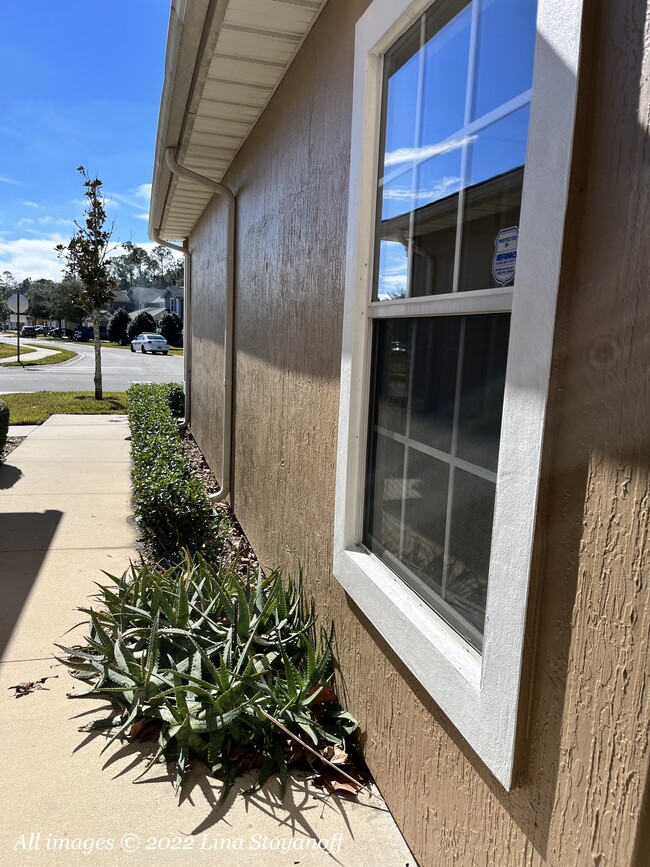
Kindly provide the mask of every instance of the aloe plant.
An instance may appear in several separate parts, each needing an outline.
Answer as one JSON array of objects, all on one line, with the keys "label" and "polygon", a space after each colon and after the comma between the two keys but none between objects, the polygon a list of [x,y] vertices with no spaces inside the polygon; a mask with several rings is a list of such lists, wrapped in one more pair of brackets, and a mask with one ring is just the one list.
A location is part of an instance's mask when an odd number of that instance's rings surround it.
[{"label": "aloe plant", "polygon": [[295,751],[285,733],[268,717],[272,717],[294,735],[318,748],[329,744],[339,746],[358,727],[355,719],[340,708],[333,691],[332,631],[316,636],[314,611],[303,603],[302,578],[284,581],[279,569],[266,576],[260,571],[252,582],[243,581],[235,564],[210,565],[203,557],[186,554],[184,562],[165,569],[139,562],[119,578],[106,573],[111,583],[100,586],[96,597],[102,607],[79,609],[90,617],[88,638],[82,648],[59,646],[67,656],[60,660],[90,687],[80,695],[108,697],[119,711],[98,725],[115,727],[112,740],[125,734],[139,721],[155,721],[160,727],[157,750],[145,770],[161,758],[176,761],[176,782],[179,786],[193,756],[200,758],[214,775],[225,781],[224,796],[240,769],[258,766],[257,786],[277,771],[284,786]]}]

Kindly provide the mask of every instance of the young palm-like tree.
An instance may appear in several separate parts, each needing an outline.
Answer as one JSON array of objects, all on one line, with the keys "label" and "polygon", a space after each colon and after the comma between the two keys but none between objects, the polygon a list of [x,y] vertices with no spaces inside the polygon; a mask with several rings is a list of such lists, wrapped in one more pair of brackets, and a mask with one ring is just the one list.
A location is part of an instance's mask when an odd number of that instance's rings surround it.
[{"label": "young palm-like tree", "polygon": [[85,195],[87,201],[83,226],[75,222],[77,230],[67,245],[57,245],[56,249],[60,257],[65,260],[69,274],[76,279],[78,288],[74,304],[86,311],[92,321],[94,333],[95,365],[94,383],[96,400],[102,400],[101,340],[100,331],[100,314],[102,307],[113,300],[115,283],[110,274],[110,242],[114,226],[108,222],[102,194],[102,182],[98,177],[91,178],[82,165],[77,169],[84,179]]}]

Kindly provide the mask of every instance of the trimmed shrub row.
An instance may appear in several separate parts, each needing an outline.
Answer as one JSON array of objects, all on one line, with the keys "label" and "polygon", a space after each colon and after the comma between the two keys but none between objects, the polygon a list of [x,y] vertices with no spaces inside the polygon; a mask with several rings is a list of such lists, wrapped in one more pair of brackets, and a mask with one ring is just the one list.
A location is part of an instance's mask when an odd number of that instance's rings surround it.
[{"label": "trimmed shrub row", "polygon": [[9,409],[5,401],[0,400],[0,456],[7,440],[9,422]]},{"label": "trimmed shrub row", "polygon": [[207,556],[215,555],[218,544],[216,540],[217,518],[207,499],[201,482],[192,476],[171,406],[179,407],[178,384],[134,384],[127,390],[127,410],[131,431],[133,468],[132,473],[134,514],[147,542],[159,559],[172,562],[180,558],[183,547],[191,552],[201,551]]}]

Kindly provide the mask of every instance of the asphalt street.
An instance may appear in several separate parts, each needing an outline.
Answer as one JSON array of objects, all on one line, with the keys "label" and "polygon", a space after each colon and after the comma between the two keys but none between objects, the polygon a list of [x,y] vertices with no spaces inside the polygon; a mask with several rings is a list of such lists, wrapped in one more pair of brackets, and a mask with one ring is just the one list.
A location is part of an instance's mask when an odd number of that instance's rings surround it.
[{"label": "asphalt street", "polygon": [[[49,391],[94,391],[94,349],[91,343],[79,343],[67,341],[47,341],[48,347],[69,349],[78,353],[78,357],[62,364],[26,367],[5,367],[0,364],[0,393]],[[125,391],[132,382],[183,382],[183,356],[168,356],[132,353],[127,349],[111,349],[102,347],[103,390],[108,391]],[[20,341],[25,345],[37,341]]]}]

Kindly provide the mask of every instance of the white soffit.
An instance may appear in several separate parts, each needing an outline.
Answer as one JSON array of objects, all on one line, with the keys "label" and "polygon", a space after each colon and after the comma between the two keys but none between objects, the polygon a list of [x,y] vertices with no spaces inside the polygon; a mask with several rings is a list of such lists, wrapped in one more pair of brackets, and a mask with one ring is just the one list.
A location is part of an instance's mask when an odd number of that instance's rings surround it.
[{"label": "white soffit", "polygon": [[[175,145],[181,165],[219,182],[262,113],[327,0],[229,0],[222,20],[214,25],[218,32],[215,45],[214,36],[206,42],[215,46],[211,57],[204,60],[209,63],[202,89],[193,101],[194,112],[187,115],[182,142],[167,141],[167,145]],[[193,182],[172,177],[163,206],[160,233],[163,238],[178,240],[186,239],[212,196],[211,192]],[[162,183],[159,170],[153,188]]]}]

